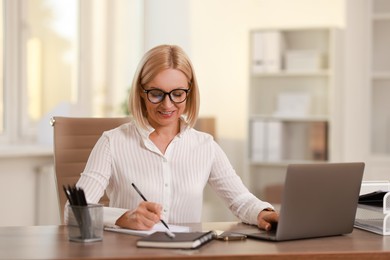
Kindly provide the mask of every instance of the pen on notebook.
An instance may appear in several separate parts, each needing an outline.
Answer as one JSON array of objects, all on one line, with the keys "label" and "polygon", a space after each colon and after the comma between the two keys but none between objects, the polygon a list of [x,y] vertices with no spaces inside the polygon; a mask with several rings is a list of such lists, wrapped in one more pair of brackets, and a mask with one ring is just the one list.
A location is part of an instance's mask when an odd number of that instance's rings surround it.
[{"label": "pen on notebook", "polygon": [[[168,236],[172,238],[176,236],[170,231],[168,226],[165,222],[164,220],[160,219],[161,223],[168,229],[166,233]],[[147,200],[141,192],[133,182],[132,184],[131,184],[136,191],[141,197],[144,201],[148,201]]]}]

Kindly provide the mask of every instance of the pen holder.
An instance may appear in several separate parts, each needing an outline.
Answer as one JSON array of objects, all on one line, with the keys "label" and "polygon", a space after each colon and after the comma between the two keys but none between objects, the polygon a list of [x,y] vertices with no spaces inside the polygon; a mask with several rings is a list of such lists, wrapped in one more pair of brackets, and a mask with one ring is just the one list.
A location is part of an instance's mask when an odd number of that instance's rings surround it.
[{"label": "pen holder", "polygon": [[90,242],[101,241],[103,238],[103,205],[99,204],[90,204],[86,206],[67,205],[68,209],[67,211],[68,217],[68,237],[70,241],[81,242]]}]

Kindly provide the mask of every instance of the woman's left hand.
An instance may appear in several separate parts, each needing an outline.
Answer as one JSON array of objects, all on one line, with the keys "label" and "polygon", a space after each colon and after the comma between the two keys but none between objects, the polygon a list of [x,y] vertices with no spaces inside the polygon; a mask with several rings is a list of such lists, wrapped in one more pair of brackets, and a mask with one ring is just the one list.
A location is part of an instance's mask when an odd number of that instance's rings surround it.
[{"label": "woman's left hand", "polygon": [[275,226],[277,223],[279,218],[279,214],[276,212],[272,210],[269,210],[265,209],[267,210],[263,210],[258,214],[257,221],[258,222],[257,224],[259,228],[267,231],[271,230],[273,226]]}]

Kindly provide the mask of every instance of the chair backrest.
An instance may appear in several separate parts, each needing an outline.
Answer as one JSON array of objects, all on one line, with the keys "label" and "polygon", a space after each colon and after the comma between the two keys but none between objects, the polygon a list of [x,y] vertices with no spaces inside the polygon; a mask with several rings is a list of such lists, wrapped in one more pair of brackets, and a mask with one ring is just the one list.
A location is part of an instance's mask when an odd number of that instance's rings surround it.
[{"label": "chair backrest", "polygon": [[[63,211],[67,200],[62,187],[69,185],[74,185],[80,177],[80,174],[84,169],[89,156],[92,149],[103,132],[114,128],[129,121],[129,117],[115,118],[87,118],[65,117],[53,117],[51,121],[54,132],[54,153],[55,171],[57,186],[57,191],[61,220],[62,224],[64,220]],[[99,202],[107,206],[109,201],[106,195]]]}]

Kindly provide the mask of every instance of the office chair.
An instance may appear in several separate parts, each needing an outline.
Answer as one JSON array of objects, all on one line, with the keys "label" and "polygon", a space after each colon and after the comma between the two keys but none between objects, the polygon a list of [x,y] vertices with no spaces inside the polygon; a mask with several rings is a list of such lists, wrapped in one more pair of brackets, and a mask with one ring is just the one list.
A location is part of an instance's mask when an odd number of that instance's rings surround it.
[{"label": "office chair", "polygon": [[[90,153],[97,141],[104,131],[115,128],[120,125],[129,121],[130,119],[126,117],[120,118],[87,118],[65,117],[54,117],[50,120],[53,127],[54,135],[54,154],[55,172],[57,187],[57,191],[61,221],[63,224],[64,220],[64,209],[67,199],[63,190],[63,185],[69,185],[73,186],[78,180],[81,173],[84,169]],[[106,195],[99,201],[106,206],[109,202],[108,197]]]}]

